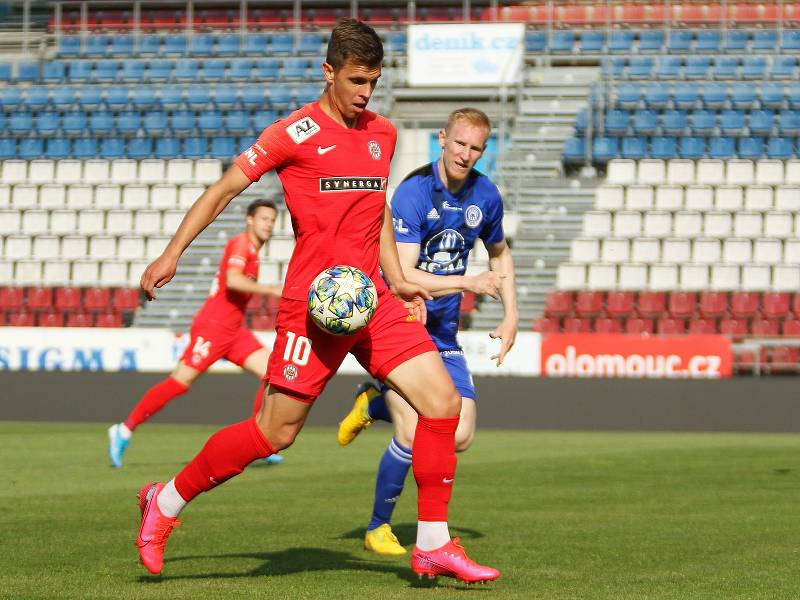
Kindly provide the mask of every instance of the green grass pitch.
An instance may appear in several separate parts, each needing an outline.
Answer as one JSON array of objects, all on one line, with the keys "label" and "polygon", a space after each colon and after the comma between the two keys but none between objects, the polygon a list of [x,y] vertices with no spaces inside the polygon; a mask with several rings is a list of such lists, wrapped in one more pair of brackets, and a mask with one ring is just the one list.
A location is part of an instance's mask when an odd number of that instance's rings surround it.
[{"label": "green grass pitch", "polygon": [[[362,551],[363,529],[368,520],[376,463],[390,436],[387,427],[373,427],[348,448],[338,448],[333,429],[306,429],[280,466],[254,465],[238,478],[196,500],[182,515],[183,524],[170,539],[163,576],[153,578],[139,565],[133,542],[139,522],[134,493],[146,481],[169,478],[196,452],[215,427],[147,425],[136,434],[121,472],[107,466],[104,425],[4,423],[0,424],[0,532],[0,598],[195,598],[356,599],[456,598],[587,599],[800,599],[799,437],[790,435],[571,433],[480,430],[472,450],[461,456],[451,512],[452,533],[462,537],[469,554],[502,570],[499,582],[471,587],[450,580],[420,581],[410,571],[408,558],[382,558]],[[396,512],[397,533],[409,549],[414,542],[415,490],[411,480]]]}]

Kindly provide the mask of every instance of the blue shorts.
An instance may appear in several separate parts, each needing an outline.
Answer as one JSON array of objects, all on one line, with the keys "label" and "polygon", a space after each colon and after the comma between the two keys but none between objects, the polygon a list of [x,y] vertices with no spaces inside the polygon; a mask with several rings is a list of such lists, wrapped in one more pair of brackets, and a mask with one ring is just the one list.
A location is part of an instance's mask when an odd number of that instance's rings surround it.
[{"label": "blue shorts", "polygon": [[[471,374],[462,350],[445,350],[439,352],[445,366],[457,390],[462,397],[476,400],[476,395]],[[380,389],[384,394],[388,389],[385,384],[381,383]]]}]

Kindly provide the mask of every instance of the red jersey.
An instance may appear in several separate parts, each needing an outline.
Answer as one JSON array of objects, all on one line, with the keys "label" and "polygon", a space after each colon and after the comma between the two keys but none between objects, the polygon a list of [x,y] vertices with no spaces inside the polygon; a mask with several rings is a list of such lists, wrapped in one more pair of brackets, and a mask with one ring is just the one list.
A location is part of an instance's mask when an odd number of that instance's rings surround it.
[{"label": "red jersey", "polygon": [[235,162],[252,181],[256,181],[269,170],[275,169],[284,187],[286,206],[291,214],[296,243],[286,274],[283,297],[306,301],[310,283],[322,270],[338,264],[347,264],[358,268],[371,277],[379,292],[387,287],[379,273],[379,242],[384,213],[386,185],[397,136],[396,129],[388,119],[366,110],[361,113],[354,128],[348,128],[330,118],[315,101],[302,107],[284,119],[278,120],[263,131],[255,144],[240,155]]},{"label": "red jersey", "polygon": [[195,323],[211,323],[222,326],[226,329],[238,329],[242,324],[246,307],[252,295],[232,290],[228,290],[226,282],[226,272],[228,268],[237,267],[249,278],[257,281],[259,266],[258,250],[244,231],[230,239],[227,243],[219,268],[213,280],[208,298],[196,316]]}]

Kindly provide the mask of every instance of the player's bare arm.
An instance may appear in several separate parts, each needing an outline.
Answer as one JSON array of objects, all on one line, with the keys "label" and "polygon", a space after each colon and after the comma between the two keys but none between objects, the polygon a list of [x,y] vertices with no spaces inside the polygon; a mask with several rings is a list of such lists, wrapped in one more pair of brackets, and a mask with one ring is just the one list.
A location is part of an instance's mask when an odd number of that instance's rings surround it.
[{"label": "player's bare arm", "polygon": [[511,251],[506,241],[502,240],[498,243],[486,245],[489,256],[489,263],[491,271],[504,275],[500,284],[500,297],[502,301],[504,310],[504,318],[495,330],[489,334],[492,339],[501,339],[501,347],[498,353],[490,358],[496,361],[497,366],[501,365],[507,353],[514,346],[518,328],[518,316],[514,266]]},{"label": "player's bare arm", "polygon": [[175,275],[179,258],[192,241],[218,216],[231,201],[251,184],[250,180],[238,166],[232,165],[220,179],[209,187],[190,208],[161,256],[151,263],[146,269],[140,281],[140,286],[150,301],[156,298],[155,289],[161,287],[170,281]]},{"label": "player's bare arm", "polygon": [[243,293],[280,296],[282,291],[282,287],[257,283],[243,273],[242,269],[235,267],[231,267],[226,270],[226,285],[228,289]]}]

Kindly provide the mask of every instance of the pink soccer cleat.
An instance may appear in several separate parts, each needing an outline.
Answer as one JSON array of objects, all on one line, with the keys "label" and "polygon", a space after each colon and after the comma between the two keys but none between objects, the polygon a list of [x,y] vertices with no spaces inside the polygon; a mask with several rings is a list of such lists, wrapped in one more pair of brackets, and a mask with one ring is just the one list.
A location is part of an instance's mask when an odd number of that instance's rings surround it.
[{"label": "pink soccer cleat", "polygon": [[500,572],[496,569],[476,563],[467,556],[464,549],[459,543],[459,538],[455,538],[438,549],[427,551],[420,550],[416,545],[412,553],[411,564],[412,570],[420,576],[426,575],[430,578],[437,576],[448,576],[469,583],[475,583],[495,580],[500,576]]},{"label": "pink soccer cleat", "polygon": [[164,483],[150,483],[141,488],[137,496],[142,516],[141,524],[136,543],[141,561],[152,574],[160,574],[163,566],[163,555],[167,540],[174,527],[179,526],[178,518],[164,516],[158,507],[156,497],[164,487]]}]

